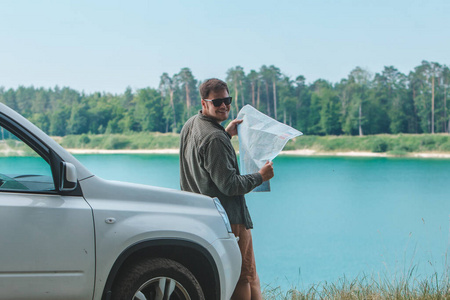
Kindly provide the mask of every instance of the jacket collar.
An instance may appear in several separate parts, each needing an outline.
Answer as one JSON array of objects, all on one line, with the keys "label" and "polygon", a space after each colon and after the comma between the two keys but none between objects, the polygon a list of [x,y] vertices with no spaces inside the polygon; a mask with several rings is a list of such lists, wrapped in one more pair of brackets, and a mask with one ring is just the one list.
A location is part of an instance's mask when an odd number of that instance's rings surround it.
[{"label": "jacket collar", "polygon": [[219,128],[225,131],[224,127],[220,124],[214,119],[210,117],[203,114],[201,109],[198,113],[199,118],[204,121],[210,122],[211,123],[218,128]]}]

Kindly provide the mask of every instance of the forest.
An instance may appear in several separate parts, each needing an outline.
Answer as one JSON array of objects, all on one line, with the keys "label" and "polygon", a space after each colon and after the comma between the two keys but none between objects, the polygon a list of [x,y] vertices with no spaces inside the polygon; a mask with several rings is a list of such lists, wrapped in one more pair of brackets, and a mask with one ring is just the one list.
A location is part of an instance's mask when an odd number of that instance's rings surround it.
[{"label": "forest", "polygon": [[[372,74],[363,68],[357,67],[345,78],[334,84],[321,78],[309,84],[303,75],[292,78],[285,75],[275,66],[263,66],[258,70],[251,70],[246,73],[242,67],[238,66],[228,69],[225,79],[233,98],[230,115],[233,119],[241,107],[249,104],[266,114],[309,135],[361,135],[412,133],[449,133],[450,121],[448,110],[447,96],[450,83],[450,71],[448,66],[433,62],[424,61],[407,74],[400,73],[394,66],[385,66],[380,73]],[[134,91],[129,87],[121,94],[102,93],[98,92],[86,94],[67,87],[42,88],[20,86],[16,89],[0,87],[0,101],[19,112],[50,135],[59,136],[85,134],[102,134],[142,132],[179,132],[187,119],[201,109],[200,99],[198,88],[201,83],[187,67],[172,76],[163,72],[158,87],[146,87]]]}]

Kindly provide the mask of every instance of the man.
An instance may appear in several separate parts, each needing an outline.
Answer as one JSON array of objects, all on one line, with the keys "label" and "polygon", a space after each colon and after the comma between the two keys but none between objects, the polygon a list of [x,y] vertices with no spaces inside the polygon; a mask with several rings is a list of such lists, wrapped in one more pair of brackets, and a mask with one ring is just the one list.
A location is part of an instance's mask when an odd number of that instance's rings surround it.
[{"label": "man", "polygon": [[200,90],[202,110],[195,116],[190,118],[185,124],[181,132],[180,155],[180,181],[182,190],[198,193],[219,198],[227,213],[231,223],[233,232],[239,239],[238,243],[242,254],[242,266],[241,275],[231,299],[244,300],[262,300],[259,278],[256,272],[251,233],[252,221],[245,200],[244,195],[252,190],[263,182],[269,180],[274,176],[272,162],[267,162],[257,173],[240,176],[236,155],[231,143],[232,136],[237,135],[237,126],[243,120],[234,120],[224,129],[220,123],[228,119],[232,99],[229,95],[229,91],[226,83],[218,79],[208,79],[200,86]]}]

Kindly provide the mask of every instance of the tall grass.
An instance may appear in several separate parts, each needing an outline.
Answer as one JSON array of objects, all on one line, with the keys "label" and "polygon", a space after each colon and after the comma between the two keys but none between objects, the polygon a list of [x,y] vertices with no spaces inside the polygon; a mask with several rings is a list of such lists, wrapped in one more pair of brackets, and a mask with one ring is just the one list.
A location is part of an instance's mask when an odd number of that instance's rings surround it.
[{"label": "tall grass", "polygon": [[349,280],[345,277],[334,283],[325,282],[312,285],[305,289],[301,289],[293,288],[285,292],[279,287],[274,288],[270,286],[263,287],[263,298],[266,300],[291,300],[324,299],[341,299],[345,300],[362,299],[374,300],[379,299],[391,299],[395,300],[412,299],[450,299],[450,281],[447,273],[439,278],[437,273],[425,279],[420,279],[415,276],[414,268],[402,277],[391,280],[386,277],[366,276],[361,276],[353,280]]}]

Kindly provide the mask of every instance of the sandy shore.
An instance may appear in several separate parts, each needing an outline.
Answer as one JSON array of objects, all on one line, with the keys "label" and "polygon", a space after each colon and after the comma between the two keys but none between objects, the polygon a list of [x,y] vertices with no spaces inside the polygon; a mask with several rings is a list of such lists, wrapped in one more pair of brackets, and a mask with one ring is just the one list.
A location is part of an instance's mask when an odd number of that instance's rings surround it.
[{"label": "sandy shore", "polygon": [[282,151],[280,155],[304,156],[340,156],[361,157],[386,157],[389,156],[385,153],[362,152],[357,152],[353,151],[347,152],[320,152],[313,150],[307,149],[303,149],[301,150],[294,150]]},{"label": "sandy shore", "polygon": [[[337,156],[360,157],[395,157],[386,153],[362,152],[351,151],[349,152],[319,152],[314,150],[306,149],[296,150],[282,151],[281,153],[282,155],[305,156]],[[428,153],[409,153],[403,157],[426,158],[445,158],[450,159],[450,153],[443,153],[432,152]]]},{"label": "sandy shore", "polygon": [[[294,150],[282,151],[280,155],[299,156],[329,156],[352,157],[395,157],[386,153],[360,152],[353,151],[347,152],[324,152],[308,149],[302,149],[300,150]],[[176,155],[179,153],[179,149],[140,149],[134,150],[128,149],[116,150],[94,149],[73,149],[69,148],[68,151],[73,154],[172,154]],[[450,159],[450,153],[428,152],[430,153],[410,153],[401,157],[424,158],[437,158]],[[5,149],[0,149],[0,156],[7,156],[15,154],[21,155],[23,151],[19,150]]]},{"label": "sandy shore", "polygon": [[179,153],[179,149],[141,149],[133,150],[129,149],[117,150],[113,150],[93,149],[70,149],[72,148],[66,149],[66,150],[73,154],[177,154]]},{"label": "sandy shore", "polygon": [[[335,156],[358,157],[393,157],[385,153],[361,152],[349,151],[351,152],[319,152],[314,150],[306,149],[300,150],[294,150],[282,151],[280,155],[303,156]],[[66,149],[73,154],[176,154],[180,153],[178,149],[168,149],[138,150],[131,150],[127,149],[123,150],[111,150],[89,149]],[[450,153],[410,153],[405,157],[428,158],[446,158],[450,159]]]}]

